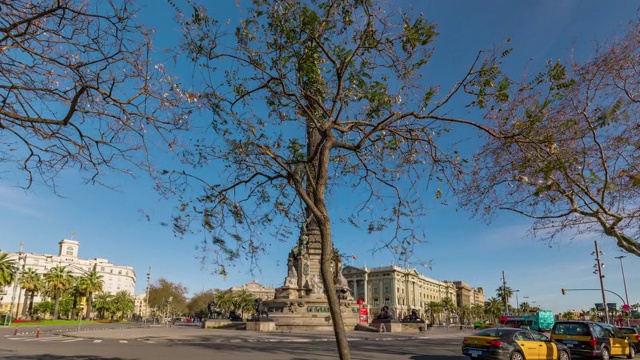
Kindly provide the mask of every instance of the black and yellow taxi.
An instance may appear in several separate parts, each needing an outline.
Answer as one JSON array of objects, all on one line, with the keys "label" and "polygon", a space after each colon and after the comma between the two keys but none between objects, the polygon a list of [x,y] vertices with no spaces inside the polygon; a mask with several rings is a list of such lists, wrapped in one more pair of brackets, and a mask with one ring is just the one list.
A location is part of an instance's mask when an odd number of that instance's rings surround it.
[{"label": "black and yellow taxi", "polygon": [[463,355],[470,357],[471,359],[494,360],[571,360],[570,352],[567,346],[552,341],[545,335],[535,331],[521,328],[487,328],[479,331],[471,336],[466,336],[463,341],[462,350]]},{"label": "black and yellow taxi", "polygon": [[619,328],[631,342],[634,347],[636,351],[636,354],[640,349],[640,330],[636,327],[619,327]]},{"label": "black and yellow taxi", "polygon": [[635,357],[635,348],[626,336],[617,327],[604,323],[585,321],[557,321],[554,325],[551,331],[551,339],[568,347],[572,355],[597,358],[607,360],[611,357],[616,356],[626,356],[629,360]]}]

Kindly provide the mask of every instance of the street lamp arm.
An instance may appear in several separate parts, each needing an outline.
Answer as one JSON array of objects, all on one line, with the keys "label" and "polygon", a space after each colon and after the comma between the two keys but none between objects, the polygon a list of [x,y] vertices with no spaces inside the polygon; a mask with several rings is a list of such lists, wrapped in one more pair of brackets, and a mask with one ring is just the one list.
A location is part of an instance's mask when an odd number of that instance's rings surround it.
[{"label": "street lamp arm", "polygon": [[[568,291],[599,291],[602,289],[566,289],[566,288],[563,290]],[[625,300],[618,294],[615,292],[608,290],[605,289],[604,291],[611,293],[617,296],[621,300],[623,304],[626,304]],[[606,307],[606,304],[605,305]]]}]

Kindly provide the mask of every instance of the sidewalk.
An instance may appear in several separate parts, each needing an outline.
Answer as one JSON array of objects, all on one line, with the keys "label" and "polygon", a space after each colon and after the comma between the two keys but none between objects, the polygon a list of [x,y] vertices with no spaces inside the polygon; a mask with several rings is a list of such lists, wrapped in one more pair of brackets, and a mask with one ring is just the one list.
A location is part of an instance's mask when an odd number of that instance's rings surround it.
[{"label": "sidewalk", "polygon": [[[76,332],[68,332],[60,335],[90,339],[132,340],[177,341],[183,342],[187,341],[212,342],[222,341],[231,342],[313,342],[335,341],[334,332],[260,332],[240,330],[205,329],[192,327],[174,326],[172,327],[158,327],[92,330]],[[419,333],[380,333],[357,331],[348,331],[347,338],[351,341],[378,341],[408,339],[443,338],[460,338],[471,333],[471,330],[447,329],[433,329]]]}]

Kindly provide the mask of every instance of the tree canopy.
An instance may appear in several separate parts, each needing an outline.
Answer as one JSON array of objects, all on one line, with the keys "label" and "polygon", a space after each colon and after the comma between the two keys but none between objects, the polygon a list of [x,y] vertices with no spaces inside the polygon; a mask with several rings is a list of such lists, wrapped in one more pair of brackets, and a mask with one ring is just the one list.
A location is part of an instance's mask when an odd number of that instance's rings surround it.
[{"label": "tree canopy", "polygon": [[131,161],[137,165],[145,161],[144,152],[137,156],[134,150],[140,150],[161,139],[171,144],[174,136],[169,131],[185,127],[182,116],[175,111],[174,105],[186,99],[186,94],[173,91],[162,66],[156,66],[150,55],[152,47],[150,37],[151,31],[135,23],[136,12],[131,0],[116,0],[96,3],[80,0],[48,1],[0,0],[0,90],[0,137],[4,146],[0,149],[0,163],[3,168],[24,177],[12,175],[10,180],[29,188],[36,179],[52,186],[60,170],[73,167],[83,170],[89,181],[96,181],[100,173],[106,169],[127,172],[127,165],[117,160]]},{"label": "tree canopy", "polygon": [[640,116],[640,22],[630,23],[625,36],[597,46],[594,56],[585,61],[549,61],[545,69],[535,76],[517,80],[508,79],[499,69],[499,61],[488,61],[470,84],[468,90],[478,97],[475,104],[486,111],[485,116],[493,132],[502,136],[490,137],[475,157],[475,167],[459,188],[460,203],[488,219],[503,209],[534,219],[532,231],[550,243],[560,234],[575,236],[587,233],[601,234],[613,239],[621,250],[640,256]]},{"label": "tree canopy", "polygon": [[179,283],[175,283],[163,278],[159,278],[155,283],[150,285],[149,290],[149,299],[148,303],[150,309],[157,309],[158,312],[165,313],[169,309],[179,314],[184,314],[187,310],[187,301],[186,297],[187,291],[186,287]]},{"label": "tree canopy", "polygon": [[[442,197],[442,189],[427,187],[432,183],[446,183],[459,174],[460,158],[456,152],[441,149],[435,140],[447,130],[446,122],[462,123],[481,128],[473,122],[449,116],[445,105],[459,91],[463,80],[478,70],[473,66],[450,91],[444,91],[424,77],[437,32],[435,24],[408,8],[390,11],[391,3],[372,1],[283,1],[254,1],[234,29],[208,15],[207,9],[189,1],[184,9],[174,3],[184,35],[181,51],[193,62],[199,84],[196,99],[208,119],[199,127],[204,130],[183,153],[185,168],[163,170],[163,190],[181,195],[174,226],[178,233],[201,232],[206,235],[203,249],[215,249],[218,263],[243,257],[251,258],[264,251],[272,238],[286,238],[291,235],[291,224],[297,222],[319,229],[322,247],[321,269],[325,289],[334,289],[331,261],[333,250],[331,223],[342,220],[366,232],[389,231],[389,238],[376,245],[407,261],[411,258],[413,244],[424,240],[424,234],[415,230],[415,225],[424,214],[422,203],[425,191],[432,191],[432,197]],[[348,359],[346,340],[336,294],[329,290],[327,294],[342,359]],[[344,204],[346,216],[330,210],[329,197],[342,191],[361,195],[355,204]],[[223,171],[201,171],[208,166],[220,166]],[[219,273],[227,273],[222,264]]]}]

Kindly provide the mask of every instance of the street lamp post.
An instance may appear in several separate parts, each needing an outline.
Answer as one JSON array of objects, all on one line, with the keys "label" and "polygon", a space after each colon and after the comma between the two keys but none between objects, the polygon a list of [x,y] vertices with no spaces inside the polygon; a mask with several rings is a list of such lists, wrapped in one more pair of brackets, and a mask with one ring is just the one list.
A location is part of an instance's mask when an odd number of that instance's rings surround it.
[{"label": "street lamp post", "polygon": [[515,293],[516,299],[516,307],[515,311],[517,315],[519,312],[519,307],[518,292],[521,290],[514,290],[513,292]]},{"label": "street lamp post", "polygon": [[[629,302],[628,295],[624,270],[622,259],[626,257],[627,256],[621,255],[614,258],[619,259],[621,267],[622,276],[625,293],[625,298],[627,307],[628,306],[630,306]],[[630,323],[630,319],[629,321],[630,315],[630,307],[629,309],[624,311],[628,311],[627,318],[627,324],[629,327]]]},{"label": "street lamp post", "polygon": [[605,319],[606,323],[610,323],[609,319],[609,315],[605,292],[604,281],[603,282],[604,276],[602,273],[602,268],[604,264],[601,264],[600,260],[600,256],[601,252],[599,251],[598,246],[597,240],[594,240],[595,248],[595,252],[593,253],[596,257],[596,265],[597,269],[593,272],[598,275],[601,289],[604,308]]}]

